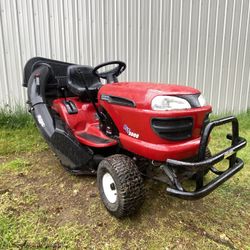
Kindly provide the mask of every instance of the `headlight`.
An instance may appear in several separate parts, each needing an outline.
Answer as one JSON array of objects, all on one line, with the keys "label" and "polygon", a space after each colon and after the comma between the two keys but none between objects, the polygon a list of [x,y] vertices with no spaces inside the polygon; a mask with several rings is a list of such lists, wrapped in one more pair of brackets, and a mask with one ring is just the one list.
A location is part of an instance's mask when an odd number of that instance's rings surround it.
[{"label": "headlight", "polygon": [[206,101],[203,95],[201,93],[199,97],[198,96],[198,100],[199,102],[201,107],[202,107],[206,105]]},{"label": "headlight", "polygon": [[179,97],[171,96],[157,96],[152,100],[151,105],[152,110],[173,110],[190,109],[191,107],[191,105],[186,100]]}]

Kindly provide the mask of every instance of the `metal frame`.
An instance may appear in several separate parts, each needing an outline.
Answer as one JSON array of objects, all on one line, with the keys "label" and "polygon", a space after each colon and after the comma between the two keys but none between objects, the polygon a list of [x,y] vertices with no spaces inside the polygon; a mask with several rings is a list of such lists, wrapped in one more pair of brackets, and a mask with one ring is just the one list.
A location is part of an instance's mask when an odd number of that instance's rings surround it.
[{"label": "metal frame", "polygon": [[[246,140],[239,136],[239,130],[238,121],[236,117],[230,116],[210,122],[205,128],[202,135],[201,140],[198,156],[198,162],[187,162],[170,159],[167,160],[165,164],[161,167],[169,178],[172,185],[166,189],[167,193],[173,196],[185,199],[198,199],[203,197],[207,195],[243,168],[244,164],[242,160],[236,156],[237,152],[241,149],[246,146]],[[228,133],[227,138],[232,141],[231,146],[225,149],[208,159],[205,159],[205,153],[208,143],[210,134],[215,127],[220,126],[228,123],[232,123],[232,135]],[[178,168],[184,168],[195,173],[196,173],[196,187],[195,191],[186,191],[178,180],[174,170]],[[207,168],[218,176],[207,184],[205,186],[203,180],[204,176],[204,172]],[[218,171],[213,165],[223,160],[224,159],[229,159],[229,164],[228,169],[224,171]]]}]

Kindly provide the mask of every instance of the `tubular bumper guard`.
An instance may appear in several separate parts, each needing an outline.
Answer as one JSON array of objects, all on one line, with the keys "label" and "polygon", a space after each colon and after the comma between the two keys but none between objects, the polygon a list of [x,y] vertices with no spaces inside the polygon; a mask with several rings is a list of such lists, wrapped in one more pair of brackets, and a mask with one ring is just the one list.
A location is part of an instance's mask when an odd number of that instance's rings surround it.
[{"label": "tubular bumper guard", "polygon": [[[166,189],[167,193],[180,198],[193,200],[201,198],[207,195],[243,168],[244,162],[240,158],[236,157],[237,151],[241,149],[246,146],[246,140],[239,136],[239,129],[238,122],[237,118],[231,116],[224,118],[220,119],[210,122],[205,128],[202,135],[200,145],[198,156],[198,162],[187,162],[170,159],[167,160],[165,165],[162,166],[162,168],[165,172],[171,181],[172,185]],[[222,125],[228,123],[232,123],[232,135],[228,133],[227,138],[232,141],[231,146],[211,157],[212,158],[205,159],[205,154],[209,139],[209,136],[214,127]],[[178,167],[184,168],[195,173],[196,173],[196,187],[195,191],[187,191],[182,187],[177,178],[173,169],[180,168]],[[204,170],[209,168],[209,169],[218,176],[207,184],[205,186],[203,183]],[[223,160],[224,159],[229,159],[229,165],[228,169],[224,171],[220,171],[216,169],[213,165]]]}]

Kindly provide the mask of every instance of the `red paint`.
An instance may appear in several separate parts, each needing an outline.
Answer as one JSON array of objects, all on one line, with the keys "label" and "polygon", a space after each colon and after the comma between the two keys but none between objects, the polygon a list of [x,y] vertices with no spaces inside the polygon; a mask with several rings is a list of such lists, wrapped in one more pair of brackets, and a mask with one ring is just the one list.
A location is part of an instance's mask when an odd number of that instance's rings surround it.
[{"label": "red paint", "polygon": [[[78,97],[74,97],[72,98],[67,98],[67,100],[71,100],[76,106],[78,110],[78,114],[68,114],[68,113],[63,102],[66,99],[61,98],[54,100],[52,108],[56,111],[69,127],[72,131],[74,135],[81,143],[91,147],[99,147],[99,148],[111,146],[116,145],[118,141],[111,139],[102,133],[99,129],[99,122],[97,118],[95,109],[91,103],[84,103],[80,101]],[[99,143],[97,144],[85,139],[80,136],[81,133],[87,133],[103,139],[106,139],[110,141],[109,143]]]},{"label": "red paint", "polygon": [[[154,97],[160,95],[177,95],[196,94],[201,93],[197,90],[189,87],[174,85],[146,83],[133,83],[121,82],[117,83],[107,84],[101,87],[98,94],[98,102],[97,107],[101,106],[106,110],[113,120],[119,131],[119,140],[122,147],[129,151],[149,159],[160,161],[164,161],[169,158],[176,159],[183,159],[191,157],[197,154],[200,141],[200,134],[204,119],[207,113],[211,112],[212,109],[210,105],[204,107],[173,111],[155,111],[151,110],[151,102]],[[99,122],[96,117],[96,113],[92,104],[81,102],[77,97],[67,98],[73,101],[78,109],[78,114],[69,115],[66,110],[63,103],[63,99],[58,99],[53,102],[53,109],[60,114],[62,118],[69,126],[78,140],[82,143],[92,147],[100,147],[100,144],[97,145],[89,143],[79,137],[79,133],[86,132],[102,138],[109,138],[100,131],[98,126]],[[158,118],[188,117],[193,117],[193,129],[192,138],[178,142],[166,140],[159,137],[151,128],[151,118]],[[110,95],[129,99],[135,103],[137,107],[129,107],[111,104],[106,101],[100,100],[102,94]],[[128,135],[122,126],[128,125],[132,132],[139,134],[138,140]],[[109,146],[114,145],[118,142],[113,140]]]},{"label": "red paint", "polygon": [[194,94],[198,94],[201,92],[191,87],[168,84],[151,83],[139,82],[119,82],[117,83],[107,84],[102,87],[99,92],[99,95],[103,93],[110,95],[119,96],[135,101],[137,108],[147,109],[151,109],[151,102],[154,97],[161,95],[177,95]]}]

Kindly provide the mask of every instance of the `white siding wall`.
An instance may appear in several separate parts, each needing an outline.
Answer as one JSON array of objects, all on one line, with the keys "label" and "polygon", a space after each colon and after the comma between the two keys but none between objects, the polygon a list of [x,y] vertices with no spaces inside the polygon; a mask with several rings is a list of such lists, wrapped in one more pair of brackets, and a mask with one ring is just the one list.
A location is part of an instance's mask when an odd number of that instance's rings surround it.
[{"label": "white siding wall", "polygon": [[22,78],[22,70],[26,61],[31,57],[41,56],[78,63],[94,65],[109,60],[118,59],[123,60],[128,64],[127,72],[119,79],[133,81],[148,81],[183,84],[196,87],[204,93],[207,99],[213,106],[215,112],[235,112],[244,111],[250,107],[250,41],[249,22],[250,0],[0,0],[0,106],[8,105],[12,107],[18,104],[24,105],[26,98],[25,89],[21,88]]}]

